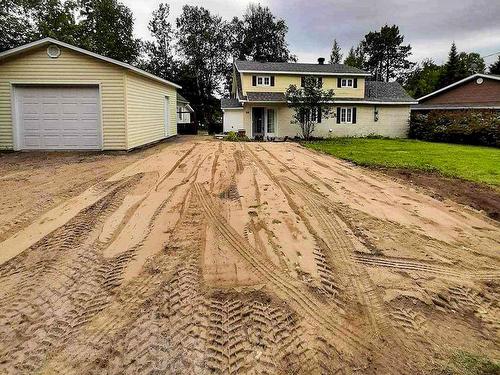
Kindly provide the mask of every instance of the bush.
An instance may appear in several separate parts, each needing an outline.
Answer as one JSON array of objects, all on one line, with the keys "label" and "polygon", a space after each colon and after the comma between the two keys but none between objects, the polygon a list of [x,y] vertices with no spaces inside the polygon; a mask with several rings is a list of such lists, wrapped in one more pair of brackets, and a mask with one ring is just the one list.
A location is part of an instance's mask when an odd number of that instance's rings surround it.
[{"label": "bush", "polygon": [[431,111],[425,114],[417,113],[412,113],[409,132],[409,138],[431,141],[467,144],[500,147],[500,112],[484,110],[485,111],[464,110],[466,111]]},{"label": "bush", "polygon": [[228,131],[226,138],[225,136],[224,140],[234,142],[244,141],[248,141],[249,140],[248,137],[244,136],[238,136],[237,132],[231,131],[229,133]]}]

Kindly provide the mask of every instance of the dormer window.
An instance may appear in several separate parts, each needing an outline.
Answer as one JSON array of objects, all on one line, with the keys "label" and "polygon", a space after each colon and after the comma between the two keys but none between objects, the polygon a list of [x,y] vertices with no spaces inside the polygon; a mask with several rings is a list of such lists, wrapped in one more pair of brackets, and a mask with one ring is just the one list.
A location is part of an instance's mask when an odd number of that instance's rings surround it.
[{"label": "dormer window", "polygon": [[269,76],[257,76],[257,86],[271,86],[271,77]]},{"label": "dormer window", "polygon": [[346,88],[352,88],[354,85],[354,80],[350,78],[343,78],[341,81],[341,87]]}]

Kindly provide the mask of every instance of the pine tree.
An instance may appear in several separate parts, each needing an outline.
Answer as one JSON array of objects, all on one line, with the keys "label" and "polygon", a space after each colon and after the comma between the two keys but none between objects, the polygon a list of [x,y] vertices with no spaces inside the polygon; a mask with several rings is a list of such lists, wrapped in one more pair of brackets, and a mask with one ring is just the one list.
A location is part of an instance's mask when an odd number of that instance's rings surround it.
[{"label": "pine tree", "polygon": [[448,60],[444,66],[443,73],[441,77],[439,86],[444,87],[458,81],[462,78],[463,74],[463,69],[458,51],[455,42],[453,42],[448,56]]},{"label": "pine tree", "polygon": [[334,40],[330,56],[329,64],[338,64],[341,62],[343,55],[341,52],[341,49],[339,45],[338,44],[336,39],[334,39]]},{"label": "pine tree", "polygon": [[499,54],[497,61],[494,63],[490,65],[489,69],[489,73],[491,74],[500,75],[500,56]]}]

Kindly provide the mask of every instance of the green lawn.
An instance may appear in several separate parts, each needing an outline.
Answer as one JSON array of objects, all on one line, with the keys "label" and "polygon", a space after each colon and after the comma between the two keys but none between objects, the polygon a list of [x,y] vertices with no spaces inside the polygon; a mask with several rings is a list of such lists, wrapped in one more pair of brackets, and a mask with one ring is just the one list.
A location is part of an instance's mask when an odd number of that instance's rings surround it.
[{"label": "green lawn", "polygon": [[348,160],[360,165],[405,168],[432,171],[437,171],[448,176],[457,177],[476,182],[486,183],[492,185],[500,186],[500,149],[487,147],[426,142],[413,140],[393,139],[343,138],[336,138],[329,140],[304,143],[304,146]]}]

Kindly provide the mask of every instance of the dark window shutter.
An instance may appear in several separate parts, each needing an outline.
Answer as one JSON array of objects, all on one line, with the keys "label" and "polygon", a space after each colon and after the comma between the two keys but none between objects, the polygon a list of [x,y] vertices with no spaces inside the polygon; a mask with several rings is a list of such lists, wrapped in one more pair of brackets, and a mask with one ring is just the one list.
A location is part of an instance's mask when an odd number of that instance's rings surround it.
[{"label": "dark window shutter", "polygon": [[322,117],[321,108],[319,105],[317,108],[317,123],[321,123]]},{"label": "dark window shutter", "polygon": [[301,87],[305,87],[305,77],[301,77]]},{"label": "dark window shutter", "polygon": [[354,88],[357,88],[357,78],[354,78],[353,85]]},{"label": "dark window shutter", "polygon": [[339,107],[337,107],[337,124],[340,124],[340,116],[341,108]]},{"label": "dark window shutter", "polygon": [[252,77],[252,85],[255,86],[256,86],[257,80],[257,78],[254,74]]},{"label": "dark window shutter", "polygon": [[322,77],[318,77],[318,88],[322,88],[323,84],[322,79]]},{"label": "dark window shutter", "polygon": [[275,78],[276,77],[272,76],[270,78],[270,84],[271,86],[275,86]]},{"label": "dark window shutter", "polygon": [[337,87],[340,88],[341,88],[341,80],[340,76],[337,80]]},{"label": "dark window shutter", "polygon": [[352,123],[355,124],[356,122],[356,107],[353,107],[352,112]]}]

